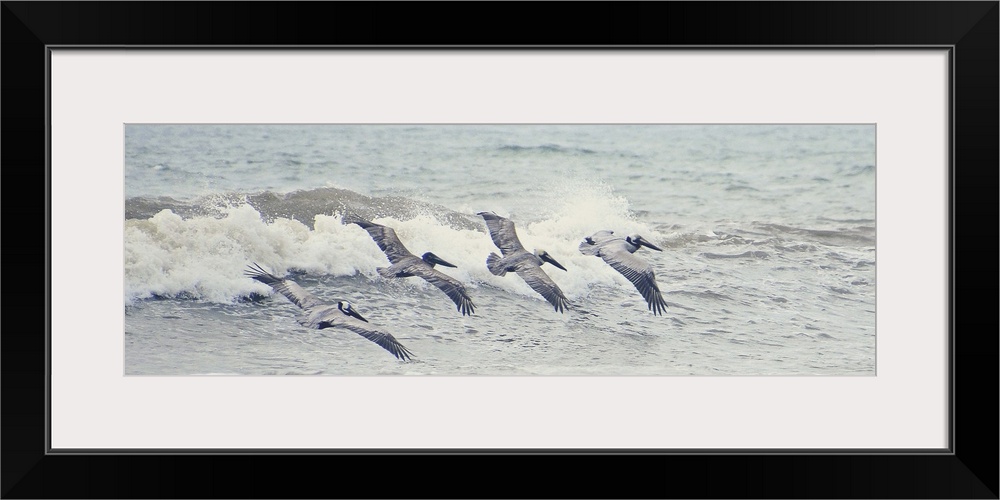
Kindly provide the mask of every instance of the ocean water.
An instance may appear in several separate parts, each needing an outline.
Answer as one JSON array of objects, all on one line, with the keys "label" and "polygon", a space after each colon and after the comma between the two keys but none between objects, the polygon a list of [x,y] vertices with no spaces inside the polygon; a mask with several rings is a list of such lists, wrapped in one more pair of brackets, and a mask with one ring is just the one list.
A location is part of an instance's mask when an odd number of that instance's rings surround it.
[{"label": "ocean water", "polygon": [[[125,127],[124,367],[126,375],[593,375],[597,376],[764,375],[874,375],[876,330],[875,125],[184,125],[130,124]],[[323,300],[347,299],[377,328],[393,335],[415,355],[405,363],[354,332],[333,328],[312,331],[294,321],[301,311],[283,296],[242,274],[253,261],[279,277],[288,277]],[[545,248],[566,270],[542,266],[570,301],[569,311],[559,313],[513,273],[497,278],[486,269],[486,257],[496,250],[477,211],[492,211],[513,221],[526,249]],[[431,251],[458,267],[439,269],[464,283],[477,308],[473,316],[462,316],[447,296],[419,278],[386,279],[375,270],[390,264],[366,231],[341,219],[349,212],[393,228],[413,254]],[[652,314],[633,284],[598,257],[582,255],[577,248],[583,238],[605,228],[619,235],[639,234],[664,250],[640,249],[635,255],[650,263],[669,309],[661,316]]]}]

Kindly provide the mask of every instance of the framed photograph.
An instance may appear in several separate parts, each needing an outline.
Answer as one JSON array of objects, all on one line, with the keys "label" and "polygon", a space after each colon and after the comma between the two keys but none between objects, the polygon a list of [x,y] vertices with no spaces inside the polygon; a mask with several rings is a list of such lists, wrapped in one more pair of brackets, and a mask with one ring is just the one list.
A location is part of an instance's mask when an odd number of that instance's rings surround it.
[{"label": "framed photograph", "polygon": [[[372,45],[364,30],[321,41],[248,28],[280,18],[313,19],[319,4],[93,4],[4,2],[5,105],[40,88],[45,106],[4,109],[6,149],[4,163],[36,166],[45,189],[44,327],[37,337],[4,335],[4,452],[26,458],[4,463],[3,496],[303,496],[301,486],[243,484],[238,471],[249,457],[291,471],[308,459],[361,469],[356,478],[373,478],[372,463],[402,468],[422,459],[464,469],[486,459],[548,467],[587,455],[610,467],[693,468],[684,492],[663,489],[660,477],[632,492],[609,480],[567,491],[554,481],[540,495],[600,496],[997,497],[996,433],[970,422],[972,414],[996,417],[996,404],[969,393],[982,377],[995,381],[996,339],[961,325],[984,322],[958,306],[958,247],[955,219],[986,216],[979,201],[997,196],[997,3],[785,4],[725,5],[724,21],[702,34],[663,34],[650,43],[611,47],[600,41],[522,46],[471,38],[455,45],[407,46],[389,36]],[[211,489],[123,479],[158,475],[155,456],[189,473],[212,462]],[[101,472],[100,487],[45,480],[112,457],[127,461],[126,470]],[[810,34],[764,22],[732,41],[721,27],[752,14],[794,17]],[[351,4],[334,21],[372,15],[395,27],[414,6],[383,13],[372,5]],[[668,20],[707,15],[724,4],[657,4]],[[194,17],[214,25],[238,17],[243,27],[204,38]],[[718,474],[747,476],[746,482],[703,486]],[[989,195],[957,193],[957,186],[991,186]],[[523,496],[514,482],[486,496]],[[413,491],[392,489],[377,496],[413,496]],[[651,33],[648,16],[627,12]],[[104,32],[109,18],[131,20]]]}]

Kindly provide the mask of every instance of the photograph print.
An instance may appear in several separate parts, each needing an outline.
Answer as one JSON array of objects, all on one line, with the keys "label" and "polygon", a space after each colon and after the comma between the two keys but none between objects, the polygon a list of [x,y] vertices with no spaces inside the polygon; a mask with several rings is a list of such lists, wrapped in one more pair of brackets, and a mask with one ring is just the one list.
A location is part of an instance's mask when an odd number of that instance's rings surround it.
[{"label": "photograph print", "polygon": [[167,376],[216,375],[673,376],[875,376],[876,334],[875,124],[543,124],[505,125],[335,124],[125,124],[124,129],[124,374]]}]

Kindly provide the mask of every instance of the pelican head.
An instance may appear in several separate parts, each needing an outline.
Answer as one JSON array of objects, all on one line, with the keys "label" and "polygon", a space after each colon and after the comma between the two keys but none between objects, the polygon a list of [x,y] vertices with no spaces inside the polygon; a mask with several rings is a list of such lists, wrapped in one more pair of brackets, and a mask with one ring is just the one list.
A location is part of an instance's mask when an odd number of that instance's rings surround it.
[{"label": "pelican head", "polygon": [[447,267],[455,268],[458,267],[440,258],[431,252],[427,252],[422,255],[422,260],[429,264],[432,268],[436,264],[438,264]]},{"label": "pelican head", "polygon": [[605,232],[607,234],[601,236],[609,236],[614,234],[614,231],[610,230],[604,230],[599,232],[594,234],[595,235],[585,237],[585,242],[591,245],[595,245],[599,242],[593,237]]},{"label": "pelican head", "polygon": [[662,251],[662,249],[650,243],[641,236],[636,234],[626,237],[626,242],[633,245],[637,246],[644,246],[651,249],[658,251]]},{"label": "pelican head", "polygon": [[548,252],[542,249],[536,249],[535,256],[542,260],[543,262],[547,262],[564,271],[567,270],[553,258],[551,256]]},{"label": "pelican head", "polygon": [[347,315],[351,316],[365,322],[369,322],[365,318],[358,313],[353,307],[351,303],[345,300],[340,300],[337,304],[338,309],[343,313]]}]

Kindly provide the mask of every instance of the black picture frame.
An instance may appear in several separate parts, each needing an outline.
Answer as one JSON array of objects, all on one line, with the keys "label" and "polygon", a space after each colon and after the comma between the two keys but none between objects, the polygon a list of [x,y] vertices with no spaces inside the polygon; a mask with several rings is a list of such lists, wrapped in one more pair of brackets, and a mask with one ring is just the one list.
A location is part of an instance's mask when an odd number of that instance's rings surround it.
[{"label": "black picture frame", "polygon": [[[449,3],[200,2],[2,2],[2,160],[8,189],[4,204],[9,237],[3,251],[8,265],[7,328],[2,337],[2,494],[4,498],[112,498],[498,497],[879,498],[998,498],[997,323],[994,276],[998,160],[998,54],[1000,3],[988,2],[689,2],[541,4]],[[950,248],[951,452],[915,454],[887,453],[549,453],[517,452],[302,454],[291,453],[47,454],[47,333],[50,236],[48,215],[47,46],[203,46],[226,47],[318,46],[601,47],[795,47],[950,47],[952,64]],[[402,425],[393,432],[420,432]],[[312,475],[312,466],[328,473]]]}]

